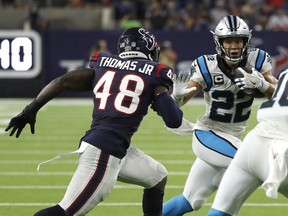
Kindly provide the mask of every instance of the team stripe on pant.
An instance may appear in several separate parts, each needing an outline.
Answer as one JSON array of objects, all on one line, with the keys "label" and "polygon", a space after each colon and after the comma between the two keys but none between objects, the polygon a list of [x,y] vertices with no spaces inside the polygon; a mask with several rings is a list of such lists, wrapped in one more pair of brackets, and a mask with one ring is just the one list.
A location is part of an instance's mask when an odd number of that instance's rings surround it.
[{"label": "team stripe on pant", "polygon": [[231,142],[227,140],[222,137],[218,136],[218,135],[211,131],[209,131],[195,130],[195,134],[200,143],[206,147],[214,151],[231,158],[235,158],[234,157],[236,153],[237,149]]},{"label": "team stripe on pant", "polygon": [[102,151],[101,152],[98,163],[102,165],[100,167],[98,164],[97,168],[92,176],[83,190],[71,205],[65,210],[70,214],[68,215],[73,215],[81,209],[91,197],[98,187],[102,181],[106,171],[110,155]]}]

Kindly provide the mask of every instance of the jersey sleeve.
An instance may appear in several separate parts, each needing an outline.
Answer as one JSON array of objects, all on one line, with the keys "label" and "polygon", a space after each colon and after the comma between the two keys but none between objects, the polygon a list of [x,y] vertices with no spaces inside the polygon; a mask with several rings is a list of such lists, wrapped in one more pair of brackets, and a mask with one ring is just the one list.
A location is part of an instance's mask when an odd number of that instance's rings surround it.
[{"label": "jersey sleeve", "polygon": [[272,69],[272,62],[271,57],[267,52],[260,49],[254,48],[256,49],[251,49],[250,53],[248,57],[248,62],[250,62],[254,65],[250,65],[253,67],[258,71],[262,73],[269,71]]},{"label": "jersey sleeve", "polygon": [[158,77],[159,77],[161,81],[161,85],[162,85],[168,88],[168,89],[173,86],[173,84],[172,77],[174,72],[173,69],[166,65],[162,64],[158,64],[157,68],[157,72],[156,72]]},{"label": "jersey sleeve", "polygon": [[94,55],[90,57],[89,66],[91,68],[95,68],[93,67],[97,66],[97,62],[100,58],[101,60],[101,57],[116,57],[111,54],[107,52],[103,51],[100,52],[98,52],[94,53]]},{"label": "jersey sleeve", "polygon": [[92,57],[91,55],[89,62],[89,66],[90,68],[94,68],[95,63],[96,63],[99,58],[100,52],[95,53]]},{"label": "jersey sleeve", "polygon": [[205,56],[201,56],[192,62],[191,66],[191,70],[194,72],[193,75],[190,80],[191,80],[200,84],[203,90],[207,91],[211,88],[212,84],[212,79],[207,63],[206,58]]},{"label": "jersey sleeve", "polygon": [[154,111],[156,111],[162,118],[165,123],[166,126],[172,128],[176,128],[180,127],[181,123],[182,123],[183,113],[181,109],[180,109],[172,98],[172,97],[167,94],[167,92],[164,92],[160,94],[155,96],[153,100]]}]

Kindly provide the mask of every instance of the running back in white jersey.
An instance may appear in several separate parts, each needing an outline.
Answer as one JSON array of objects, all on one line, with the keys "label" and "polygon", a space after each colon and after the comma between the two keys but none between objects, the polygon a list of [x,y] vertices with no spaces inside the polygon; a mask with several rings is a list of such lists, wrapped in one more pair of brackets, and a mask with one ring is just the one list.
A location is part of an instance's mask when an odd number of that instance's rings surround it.
[{"label": "running back in white jersey", "polygon": [[[197,82],[202,86],[206,103],[206,111],[204,115],[199,118],[194,129],[199,129],[206,130],[213,129],[233,135],[237,137],[240,137],[246,126],[246,122],[250,115],[252,103],[254,98],[246,94],[235,85],[231,69],[222,58],[215,54],[213,55],[203,55],[196,59],[192,64],[192,68],[195,72],[190,80]],[[259,49],[251,49],[251,51],[247,58],[243,60],[239,63],[239,66],[244,67],[253,67],[261,73],[270,71],[272,67],[271,59],[268,53]]]},{"label": "running back in white jersey", "polygon": [[277,87],[273,95],[272,99],[261,104],[257,114],[257,119],[259,123],[255,129],[255,130],[259,136],[272,137],[270,138],[287,139],[288,141],[288,68],[282,72],[279,78],[278,82]]}]

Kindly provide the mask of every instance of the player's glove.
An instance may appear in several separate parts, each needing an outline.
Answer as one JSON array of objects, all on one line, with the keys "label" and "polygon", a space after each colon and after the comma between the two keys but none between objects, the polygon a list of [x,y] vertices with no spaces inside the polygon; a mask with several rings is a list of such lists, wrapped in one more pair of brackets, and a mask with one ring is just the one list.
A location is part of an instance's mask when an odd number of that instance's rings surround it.
[{"label": "player's glove", "polygon": [[31,133],[34,134],[35,130],[35,126],[36,118],[37,113],[41,106],[39,104],[35,99],[32,103],[25,107],[23,111],[19,114],[10,120],[9,124],[5,130],[6,132],[10,130],[12,127],[12,131],[11,131],[9,136],[13,136],[16,131],[16,137],[17,139],[20,135],[23,129],[26,126],[27,122],[30,126]]},{"label": "player's glove", "polygon": [[173,83],[173,91],[172,95],[175,101],[178,102],[182,100],[184,96],[188,95],[191,92],[196,90],[196,87],[188,87],[188,83],[191,77],[192,77],[192,73],[191,72],[187,70],[188,71],[180,71],[178,75],[174,74],[173,75],[172,79]]},{"label": "player's glove", "polygon": [[254,68],[252,68],[252,72],[251,74],[246,72],[244,69],[239,67],[240,68],[236,68],[242,73],[243,73],[243,77],[234,79],[236,80],[234,80],[236,84],[241,90],[248,89],[253,89],[257,88],[258,89],[262,92],[265,92],[269,87],[269,81],[268,83],[260,72],[259,72]]}]

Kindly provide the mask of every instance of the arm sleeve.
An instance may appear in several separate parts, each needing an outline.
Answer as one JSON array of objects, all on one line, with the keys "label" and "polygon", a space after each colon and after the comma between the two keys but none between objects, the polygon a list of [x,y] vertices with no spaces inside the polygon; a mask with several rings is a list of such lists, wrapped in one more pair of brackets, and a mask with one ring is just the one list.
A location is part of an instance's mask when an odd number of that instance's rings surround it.
[{"label": "arm sleeve", "polygon": [[176,104],[172,98],[172,97],[167,94],[167,92],[163,92],[158,95],[154,97],[154,99],[153,106],[155,111],[161,116],[167,127],[174,128],[179,128],[182,123],[183,112],[182,111]]}]

